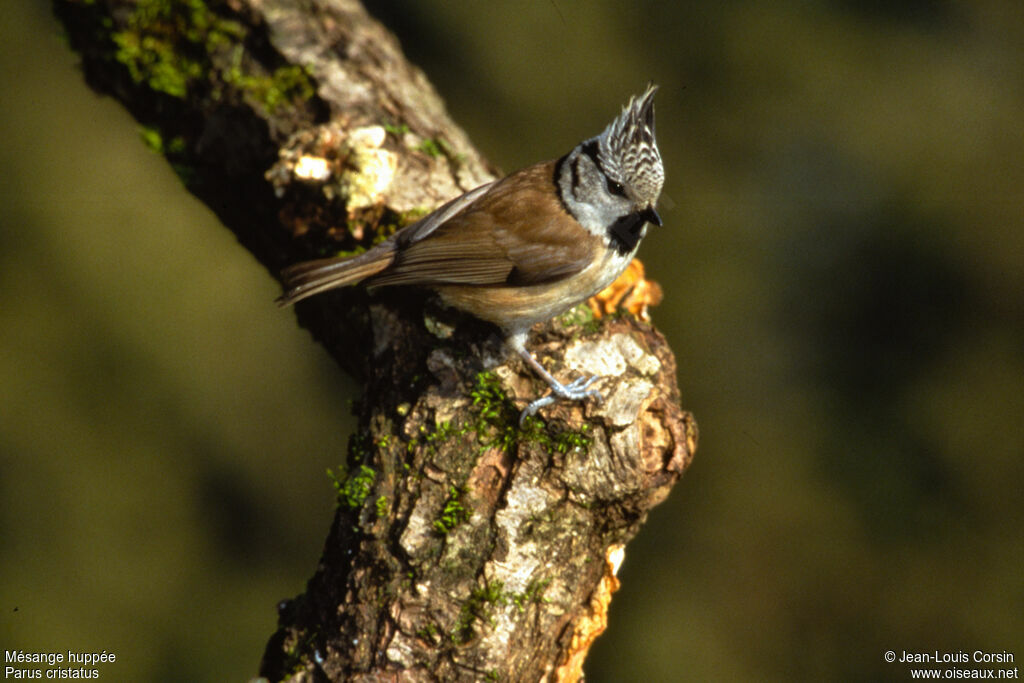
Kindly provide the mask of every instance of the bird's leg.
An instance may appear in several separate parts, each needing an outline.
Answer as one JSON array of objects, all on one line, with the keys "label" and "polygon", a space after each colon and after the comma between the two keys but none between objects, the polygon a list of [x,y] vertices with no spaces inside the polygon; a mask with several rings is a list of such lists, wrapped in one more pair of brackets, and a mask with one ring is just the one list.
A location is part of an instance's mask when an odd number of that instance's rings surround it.
[{"label": "bird's leg", "polygon": [[552,404],[559,399],[574,401],[581,401],[592,397],[599,401],[604,400],[598,390],[588,388],[600,377],[581,377],[564,386],[536,360],[524,347],[520,346],[516,349],[525,362],[548,383],[553,393],[537,399],[532,402],[522,411],[519,422],[521,427],[527,416],[533,416],[542,408]]}]

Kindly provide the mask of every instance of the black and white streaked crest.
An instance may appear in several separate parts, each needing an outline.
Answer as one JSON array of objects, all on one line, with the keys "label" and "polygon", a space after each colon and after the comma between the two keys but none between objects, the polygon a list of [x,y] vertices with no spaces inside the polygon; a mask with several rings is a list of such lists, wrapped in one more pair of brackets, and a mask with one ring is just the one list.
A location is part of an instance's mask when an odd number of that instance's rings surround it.
[{"label": "black and white streaked crest", "polygon": [[621,113],[602,133],[598,138],[599,151],[606,173],[615,180],[632,188],[637,205],[653,206],[659,196],[664,180],[663,166],[655,138],[653,98],[658,86],[650,84],[642,95],[632,97]]}]

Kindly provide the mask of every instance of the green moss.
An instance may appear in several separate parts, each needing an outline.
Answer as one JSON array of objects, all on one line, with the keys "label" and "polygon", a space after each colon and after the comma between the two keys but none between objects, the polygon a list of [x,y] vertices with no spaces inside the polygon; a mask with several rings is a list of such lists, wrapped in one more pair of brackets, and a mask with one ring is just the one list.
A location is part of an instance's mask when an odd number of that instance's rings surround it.
[{"label": "green moss", "polygon": [[508,605],[508,597],[504,590],[503,582],[496,580],[474,589],[470,596],[462,606],[459,617],[450,634],[451,640],[458,644],[465,643],[472,639],[475,635],[474,623],[478,620],[482,620],[493,626],[495,608]]},{"label": "green moss", "polygon": [[475,387],[470,392],[473,407],[478,411],[479,419],[488,422],[493,422],[501,418],[509,401],[501,386],[500,381],[492,372],[486,371],[477,374]]},{"label": "green moss", "polygon": [[543,594],[551,582],[551,578],[542,580],[532,580],[524,591],[520,593],[512,595],[511,600],[521,614],[526,608],[530,604],[549,603],[550,599],[544,597]]},{"label": "green moss", "polygon": [[493,626],[495,622],[494,614],[498,608],[514,605],[519,613],[523,613],[528,605],[550,601],[543,597],[543,593],[551,583],[550,579],[532,581],[522,593],[513,594],[505,590],[504,583],[499,580],[491,581],[474,589],[460,610],[460,614],[450,634],[451,640],[458,644],[467,642],[475,636],[474,624],[479,620]]},{"label": "green moss", "polygon": [[387,498],[383,495],[380,495],[375,502],[375,506],[376,512],[378,518],[383,518],[387,516],[389,507]]},{"label": "green moss", "polygon": [[[481,372],[476,376],[474,385],[470,392],[471,404],[471,417],[464,422],[444,421],[436,424],[432,432],[425,426],[420,426],[420,435],[406,443],[407,452],[412,453],[424,446],[428,453],[435,454],[440,445],[474,434],[477,445],[476,458],[488,449],[495,448],[507,452],[523,443],[536,443],[550,452],[563,454],[578,449],[589,449],[592,439],[588,433],[590,426],[584,425],[578,430],[553,430],[538,418],[530,417],[525,420],[523,426],[519,425],[519,410],[503,389],[499,379],[493,372]],[[432,524],[436,532],[446,536],[459,525],[471,519],[472,509],[465,503],[468,490],[465,486],[452,485],[438,517]],[[463,473],[461,480],[464,481],[475,459],[471,450],[455,447],[445,451],[457,454],[456,460],[449,469],[455,481],[460,481],[459,471]],[[386,447],[388,442],[380,442],[377,446]],[[469,457],[463,459],[462,452]]]},{"label": "green moss", "polygon": [[294,101],[303,101],[309,99],[315,92],[311,79],[304,68],[293,65],[279,67],[270,75],[256,75],[244,73],[239,66],[239,62],[223,73],[225,81],[250,95],[268,111],[274,113]]},{"label": "green moss", "polygon": [[434,529],[445,536],[460,524],[470,519],[472,512],[464,501],[468,490],[464,487],[450,486],[448,496],[439,518],[433,522]]},{"label": "green moss", "polygon": [[474,624],[478,621],[485,622],[491,626],[495,626],[495,611],[512,603],[520,613],[525,611],[527,605],[551,601],[544,597],[544,593],[551,584],[551,579],[541,581],[531,581],[522,593],[510,593],[505,590],[505,584],[496,580],[475,588],[459,611],[459,617],[450,635],[453,642],[458,644],[470,641],[476,634]]},{"label": "green moss", "polygon": [[140,136],[147,148],[156,153],[163,154],[163,140],[159,131],[155,128],[147,126],[141,126],[139,130]]},{"label": "green moss", "polygon": [[416,631],[417,636],[432,643],[436,642],[439,631],[437,625],[433,623],[430,623]]},{"label": "green moss", "polygon": [[350,250],[343,250],[331,251],[324,256],[337,257],[346,259],[361,255],[367,251],[366,247],[358,246]]},{"label": "green moss", "polygon": [[140,35],[131,31],[113,33],[112,38],[117,47],[115,58],[127,67],[133,81],[146,84],[153,90],[177,98],[185,98],[190,81],[202,75],[203,71],[202,65],[195,61],[177,54],[169,42],[147,35]]},{"label": "green moss", "polygon": [[482,372],[477,375],[475,388],[471,392],[472,404],[478,411],[473,428],[479,435],[483,448],[497,447],[507,452],[519,443],[537,443],[550,452],[565,453],[575,449],[588,449],[592,441],[589,431],[589,425],[583,424],[578,431],[564,430],[551,434],[542,420],[534,416],[528,416],[520,427],[519,420],[519,410],[504,392],[497,377],[491,372]]},{"label": "green moss", "polygon": [[586,303],[581,303],[562,314],[556,318],[556,322],[564,328],[580,326],[584,334],[592,334],[597,332],[600,326],[600,321]]},{"label": "green moss", "polygon": [[496,447],[504,451],[510,450],[520,438],[518,423],[519,412],[502,388],[500,381],[494,373],[488,371],[477,374],[475,387],[470,392],[473,408],[476,414],[473,429],[478,435],[478,440],[481,444],[481,450]]},{"label": "green moss", "polygon": [[247,55],[243,44],[249,32],[245,26],[214,11],[202,0],[141,0],[129,16],[123,29],[112,33],[111,38],[115,46],[114,59],[125,66],[134,82],[174,98],[184,99],[194,87],[206,87],[212,99],[223,99],[226,89],[231,89],[260,104],[269,112],[275,112],[288,103],[304,101],[313,96],[315,89],[306,68],[294,65],[283,65],[268,73],[265,68]]},{"label": "green moss", "polygon": [[358,470],[346,474],[342,469],[337,474],[328,467],[327,474],[336,490],[339,503],[344,505],[353,510],[361,508],[371,490],[376,477],[376,471],[366,465],[360,465]]},{"label": "green moss", "polygon": [[346,229],[350,233],[364,232],[367,228],[371,229],[372,238],[368,246],[358,244],[351,249],[343,250],[326,250],[320,256],[329,257],[351,258],[364,254],[370,248],[385,241],[402,228],[418,220],[430,212],[424,209],[417,208],[403,212],[384,211],[380,217],[366,216],[351,218],[346,222]]},{"label": "green moss", "polygon": [[410,128],[405,124],[393,124],[387,123],[383,125],[384,130],[400,140],[404,137],[404,135],[410,132]]},{"label": "green moss", "polygon": [[557,433],[546,442],[547,449],[563,454],[573,451],[584,451],[588,450],[592,442],[592,437],[588,434],[590,427],[585,423],[581,425],[579,432],[568,430]]},{"label": "green moss", "polygon": [[185,141],[181,136],[177,136],[165,141],[164,137],[161,132],[157,128],[150,126],[140,126],[139,131],[144,144],[152,151],[158,154],[165,155],[179,155],[185,150]]},{"label": "green moss", "polygon": [[374,245],[378,244],[388,239],[399,230],[415,222],[429,213],[428,209],[416,208],[407,211],[399,212],[385,211],[375,226],[372,243]]},{"label": "green moss", "polygon": [[447,149],[447,145],[443,140],[439,139],[428,138],[423,140],[415,149],[433,158],[439,157],[446,153]]},{"label": "green moss", "polygon": [[428,215],[431,211],[422,207],[418,207],[399,213],[398,216],[397,227],[404,227],[413,223]]},{"label": "green moss", "polygon": [[350,436],[348,446],[349,456],[357,462],[366,462],[371,455],[372,447],[372,442],[370,434],[365,431],[357,431]]},{"label": "green moss", "polygon": [[[446,442],[453,438],[462,436],[470,431],[469,425],[460,425],[454,424],[450,421],[444,421],[437,424],[433,432],[427,432],[423,427],[423,441],[430,446],[432,451],[436,451],[437,444]],[[410,442],[411,448],[415,448],[415,442]]]},{"label": "green moss", "polygon": [[190,84],[203,76],[208,70],[207,49],[210,43],[227,42],[226,30],[237,36],[245,33],[239,24],[217,18],[201,0],[142,0],[130,15],[123,30],[113,33],[111,37],[116,46],[115,59],[127,67],[132,80],[175,98],[183,98],[187,95]]}]

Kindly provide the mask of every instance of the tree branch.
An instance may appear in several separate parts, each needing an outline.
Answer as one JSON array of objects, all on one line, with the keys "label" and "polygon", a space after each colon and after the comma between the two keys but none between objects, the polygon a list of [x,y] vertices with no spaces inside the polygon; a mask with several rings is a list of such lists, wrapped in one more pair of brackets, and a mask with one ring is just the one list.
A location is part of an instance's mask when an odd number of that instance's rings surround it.
[{"label": "tree branch", "polygon": [[[298,318],[343,366],[366,382],[346,470],[336,474],[340,504],[319,565],[303,596],[281,604],[279,628],[268,644],[261,673],[272,680],[475,680],[488,677],[515,680],[575,680],[592,640],[603,630],[625,544],[685,470],[696,446],[696,425],[679,407],[675,361],[661,334],[633,315],[606,315],[622,302],[641,315],[654,287],[634,270],[632,278],[592,304],[598,319],[584,306],[536,330],[530,348],[557,372],[602,375],[603,404],[558,404],[520,430],[517,411],[545,386],[511,357],[488,326],[442,307],[424,292],[348,289],[316,297],[297,306]],[[213,7],[198,0],[54,0],[91,86],[120,100],[144,127],[146,140],[165,155],[191,191],[202,199],[272,273],[302,258],[365,248],[446,200],[494,177],[494,171],[452,121],[423,74],[406,61],[393,37],[352,0],[233,0]]]}]

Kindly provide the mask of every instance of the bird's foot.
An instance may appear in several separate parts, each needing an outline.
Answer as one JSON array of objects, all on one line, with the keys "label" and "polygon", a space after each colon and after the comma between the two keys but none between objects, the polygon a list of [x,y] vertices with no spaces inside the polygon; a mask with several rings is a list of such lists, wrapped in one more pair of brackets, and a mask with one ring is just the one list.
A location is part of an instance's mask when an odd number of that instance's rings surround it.
[{"label": "bird's foot", "polygon": [[565,385],[553,379],[549,383],[553,392],[532,402],[522,411],[518,425],[523,426],[526,418],[535,415],[540,409],[548,406],[559,400],[574,401],[583,401],[589,398],[593,398],[599,402],[604,401],[601,393],[596,389],[590,389],[591,385],[600,378],[596,376],[589,377],[583,376]]}]

